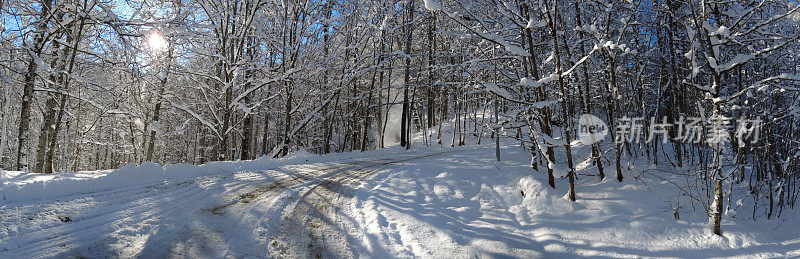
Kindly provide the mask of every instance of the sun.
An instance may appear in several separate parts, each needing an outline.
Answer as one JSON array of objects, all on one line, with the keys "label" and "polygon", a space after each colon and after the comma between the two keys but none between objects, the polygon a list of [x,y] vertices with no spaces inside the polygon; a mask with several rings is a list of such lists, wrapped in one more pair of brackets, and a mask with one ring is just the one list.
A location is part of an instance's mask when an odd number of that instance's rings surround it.
[{"label": "sun", "polygon": [[148,35],[146,41],[147,41],[147,45],[151,50],[156,51],[161,51],[165,50],[168,46],[169,43],[167,41],[162,33],[156,30],[152,30]]}]

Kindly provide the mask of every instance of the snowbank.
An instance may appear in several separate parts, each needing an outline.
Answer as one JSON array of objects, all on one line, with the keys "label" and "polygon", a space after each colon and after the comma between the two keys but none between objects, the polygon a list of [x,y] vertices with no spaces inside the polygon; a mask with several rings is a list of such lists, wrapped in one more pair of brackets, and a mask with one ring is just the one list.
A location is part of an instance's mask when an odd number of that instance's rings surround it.
[{"label": "snowbank", "polygon": [[[693,210],[690,203],[680,204],[680,218],[676,219],[674,210],[669,202],[680,194],[670,182],[646,175],[636,179],[629,177],[622,184],[608,176],[604,182],[585,174],[593,173],[594,167],[580,168],[576,183],[577,201],[571,203],[567,197],[567,182],[565,178],[556,178],[556,190],[548,186],[546,172],[531,171],[529,154],[512,145],[502,148],[502,163],[493,160],[491,144],[479,149],[430,159],[424,162],[401,166],[381,174],[359,188],[349,209],[353,218],[363,227],[362,254],[372,256],[477,257],[497,255],[526,258],[535,257],[573,257],[580,256],[625,257],[769,257],[800,256],[800,219],[793,210],[778,220],[758,220],[726,217],[723,221],[723,237],[713,234],[703,210]],[[589,152],[577,152],[576,161],[582,161]],[[626,175],[637,174],[636,169],[635,165]]]},{"label": "snowbank", "polygon": [[131,163],[115,170],[86,171],[82,172],[46,174],[38,174],[14,171],[7,172],[0,182],[0,203],[7,204],[24,201],[37,200],[45,200],[99,191],[103,191],[136,186],[146,185],[173,180],[186,179],[202,176],[234,173],[244,171],[259,171],[276,168],[288,164],[331,161],[333,159],[348,159],[354,157],[358,153],[345,153],[326,156],[318,156],[300,150],[280,159],[274,159],[267,157],[249,161],[223,162],[213,162],[201,165],[182,164],[164,165],[148,162],[138,165]]},{"label": "snowbank", "polygon": [[[148,162],[138,165],[131,163],[114,170],[105,170],[47,174],[38,174],[15,171],[6,171],[0,181],[0,204],[9,204],[23,201],[46,200],[92,192],[103,191],[136,186],[149,185],[168,181],[193,178],[203,176],[230,174],[245,171],[259,171],[275,169],[287,165],[319,163],[348,160],[360,158],[389,155],[405,149],[394,146],[383,149],[367,152],[352,151],[354,152],[322,155],[311,154],[303,150],[295,151],[283,158],[275,159],[265,156],[256,160],[211,162],[202,165],[182,164],[164,165]],[[409,152],[416,153],[423,153],[439,150],[416,147]]]}]

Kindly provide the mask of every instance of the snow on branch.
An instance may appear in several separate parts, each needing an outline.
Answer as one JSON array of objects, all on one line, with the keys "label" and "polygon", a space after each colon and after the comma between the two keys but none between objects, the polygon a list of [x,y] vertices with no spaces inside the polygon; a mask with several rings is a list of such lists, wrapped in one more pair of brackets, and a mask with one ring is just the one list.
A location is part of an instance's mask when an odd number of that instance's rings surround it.
[{"label": "snow on branch", "polygon": [[[753,89],[762,87],[765,84],[772,81],[781,80],[785,80],[800,81],[800,75],[792,75],[783,73],[778,75],[763,79],[747,87],[732,95],[724,97],[715,98],[712,100],[716,103],[725,103],[737,98],[741,96],[747,92]],[[792,90],[799,91],[796,89],[789,89]]]},{"label": "snow on branch", "polygon": [[207,120],[202,116],[193,111],[189,108],[183,105],[179,104],[176,103],[170,100],[168,100],[170,104],[174,107],[187,113],[196,119],[214,133],[217,137],[221,139],[222,135],[218,132],[214,124],[213,124]]},{"label": "snow on branch", "polygon": [[[502,36],[480,31],[466,24],[461,18],[445,8],[436,2],[434,7],[438,7],[438,11],[441,11],[446,14],[449,18],[468,30],[477,36],[483,39],[494,43],[504,47],[507,51],[515,55],[523,57],[530,57],[531,55],[528,51],[521,47],[508,42]],[[427,7],[427,2],[432,0],[426,0],[426,9]]]}]

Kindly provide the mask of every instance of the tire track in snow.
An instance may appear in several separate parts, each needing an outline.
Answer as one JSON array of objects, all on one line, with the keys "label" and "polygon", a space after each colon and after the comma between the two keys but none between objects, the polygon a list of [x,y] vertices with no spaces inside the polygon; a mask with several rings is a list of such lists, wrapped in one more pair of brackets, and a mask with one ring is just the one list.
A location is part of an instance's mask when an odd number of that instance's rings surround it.
[{"label": "tire track in snow", "polygon": [[[78,215],[71,215],[70,222],[59,222],[54,225],[8,236],[0,241],[4,246],[0,248],[8,249],[15,253],[34,255],[39,254],[49,255],[67,252],[78,246],[69,244],[76,237],[82,237],[81,243],[86,243],[86,236],[92,237],[92,242],[103,239],[104,235],[152,218],[167,217],[190,206],[177,206],[181,205],[190,205],[191,201],[199,201],[209,194],[209,190],[197,187],[203,183],[212,182],[220,188],[228,188],[232,183],[234,191],[250,185],[246,179],[231,177],[239,172],[234,172],[229,176],[224,176],[216,178],[205,176],[189,179],[176,179],[153,185],[135,187],[136,193],[129,193],[117,192],[119,197],[114,197],[106,191],[99,191],[105,195],[95,196],[91,193],[81,196],[71,195],[76,199],[53,204],[43,203],[15,208],[20,211],[29,211],[31,206],[40,206],[39,212],[52,211],[54,206],[74,206],[66,209]],[[102,206],[98,210],[94,210],[85,215],[80,215],[80,211],[85,208],[91,209],[98,206]],[[87,200],[97,203],[84,207],[79,205]]]},{"label": "tire track in snow", "polygon": [[343,204],[341,197],[350,194],[345,192],[354,192],[358,181],[374,175],[387,166],[410,161],[462,151],[460,150],[446,151],[417,156],[409,156],[398,159],[378,159],[357,161],[340,168],[336,168],[333,173],[326,177],[322,177],[320,182],[303,192],[298,200],[284,217],[285,225],[280,233],[289,233],[293,235],[306,235],[308,238],[290,238],[285,235],[275,237],[270,244],[270,249],[275,250],[281,247],[302,247],[301,251],[290,251],[286,254],[281,254],[287,251],[278,251],[277,257],[293,256],[321,258],[325,257],[340,258],[351,258],[355,257],[348,235],[341,225],[347,225],[353,230],[357,223],[339,210]]},{"label": "tire track in snow", "polygon": [[[0,240],[0,256],[13,254],[30,256],[79,255],[87,249],[91,256],[92,248],[109,249],[108,245],[118,245],[119,232],[129,231],[138,226],[183,228],[179,219],[168,221],[179,226],[151,221],[188,213],[208,213],[222,215],[232,206],[243,206],[273,197],[272,193],[280,190],[299,189],[302,198],[293,206],[288,206],[283,215],[296,215],[316,211],[302,227],[311,239],[319,240],[307,244],[311,251],[320,251],[335,246],[327,241],[335,237],[346,241],[346,234],[341,231],[324,231],[334,228],[339,220],[337,214],[343,186],[351,187],[359,179],[370,176],[384,166],[457,151],[448,151],[418,156],[408,156],[398,159],[367,159],[348,162],[304,172],[286,173],[279,169],[269,169],[254,176],[237,177],[242,171],[211,174],[188,179],[182,178],[110,190],[103,190],[76,194],[36,201],[28,204],[19,203],[3,205],[0,210],[4,214],[15,213],[19,215],[1,218],[0,225],[11,226],[25,224],[26,216],[19,213],[35,214],[39,222],[33,222],[33,227],[21,227]],[[205,207],[214,202],[203,199],[220,192],[222,204],[214,207]],[[67,222],[59,222],[51,217],[64,213],[72,218]],[[210,189],[205,189],[200,186],[211,183]],[[106,253],[120,252],[117,250],[102,250]],[[347,248],[347,241],[338,246]],[[305,201],[305,205],[297,206],[300,201]],[[137,256],[133,253],[119,256]],[[321,256],[321,252],[308,253]],[[123,232],[121,238],[127,238]]]},{"label": "tire track in snow", "polygon": [[20,234],[3,241],[7,245],[19,245],[13,251],[21,254],[38,255],[36,254],[51,255],[66,253],[79,246],[74,241],[81,237],[80,243],[87,243],[86,237],[91,237],[91,243],[103,239],[104,235],[139,222],[168,215],[175,211],[182,210],[181,206],[173,206],[184,200],[190,200],[201,197],[204,193],[202,189],[196,188],[177,188],[177,189],[148,196],[133,197],[127,202],[121,202],[126,204],[134,201],[135,205],[107,211],[97,211],[95,215],[84,218],[78,217],[73,221],[27,233]]}]

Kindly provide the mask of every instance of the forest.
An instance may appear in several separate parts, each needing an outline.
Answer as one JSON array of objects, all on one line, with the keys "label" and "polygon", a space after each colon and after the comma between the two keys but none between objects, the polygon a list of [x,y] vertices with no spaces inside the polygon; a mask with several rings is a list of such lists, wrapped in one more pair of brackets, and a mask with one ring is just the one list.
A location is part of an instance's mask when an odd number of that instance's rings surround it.
[{"label": "forest", "polygon": [[[524,151],[530,159],[526,173],[545,176],[551,189],[563,178],[569,185],[555,190],[572,201],[581,200],[581,183],[576,178],[623,182],[652,176],[666,180],[691,204],[672,204],[676,216],[688,206],[708,217],[717,235],[725,212],[743,209],[755,220],[797,216],[800,173],[800,3],[795,0],[596,0],[578,1],[528,0],[150,0],[0,0],[0,169],[45,174],[117,169],[130,163],[187,164],[281,158],[298,151],[319,154],[377,150],[396,145],[411,150],[423,147],[455,147],[496,143],[497,152],[483,155],[500,160],[501,141]],[[602,141],[586,141],[587,123],[603,124]]]}]

